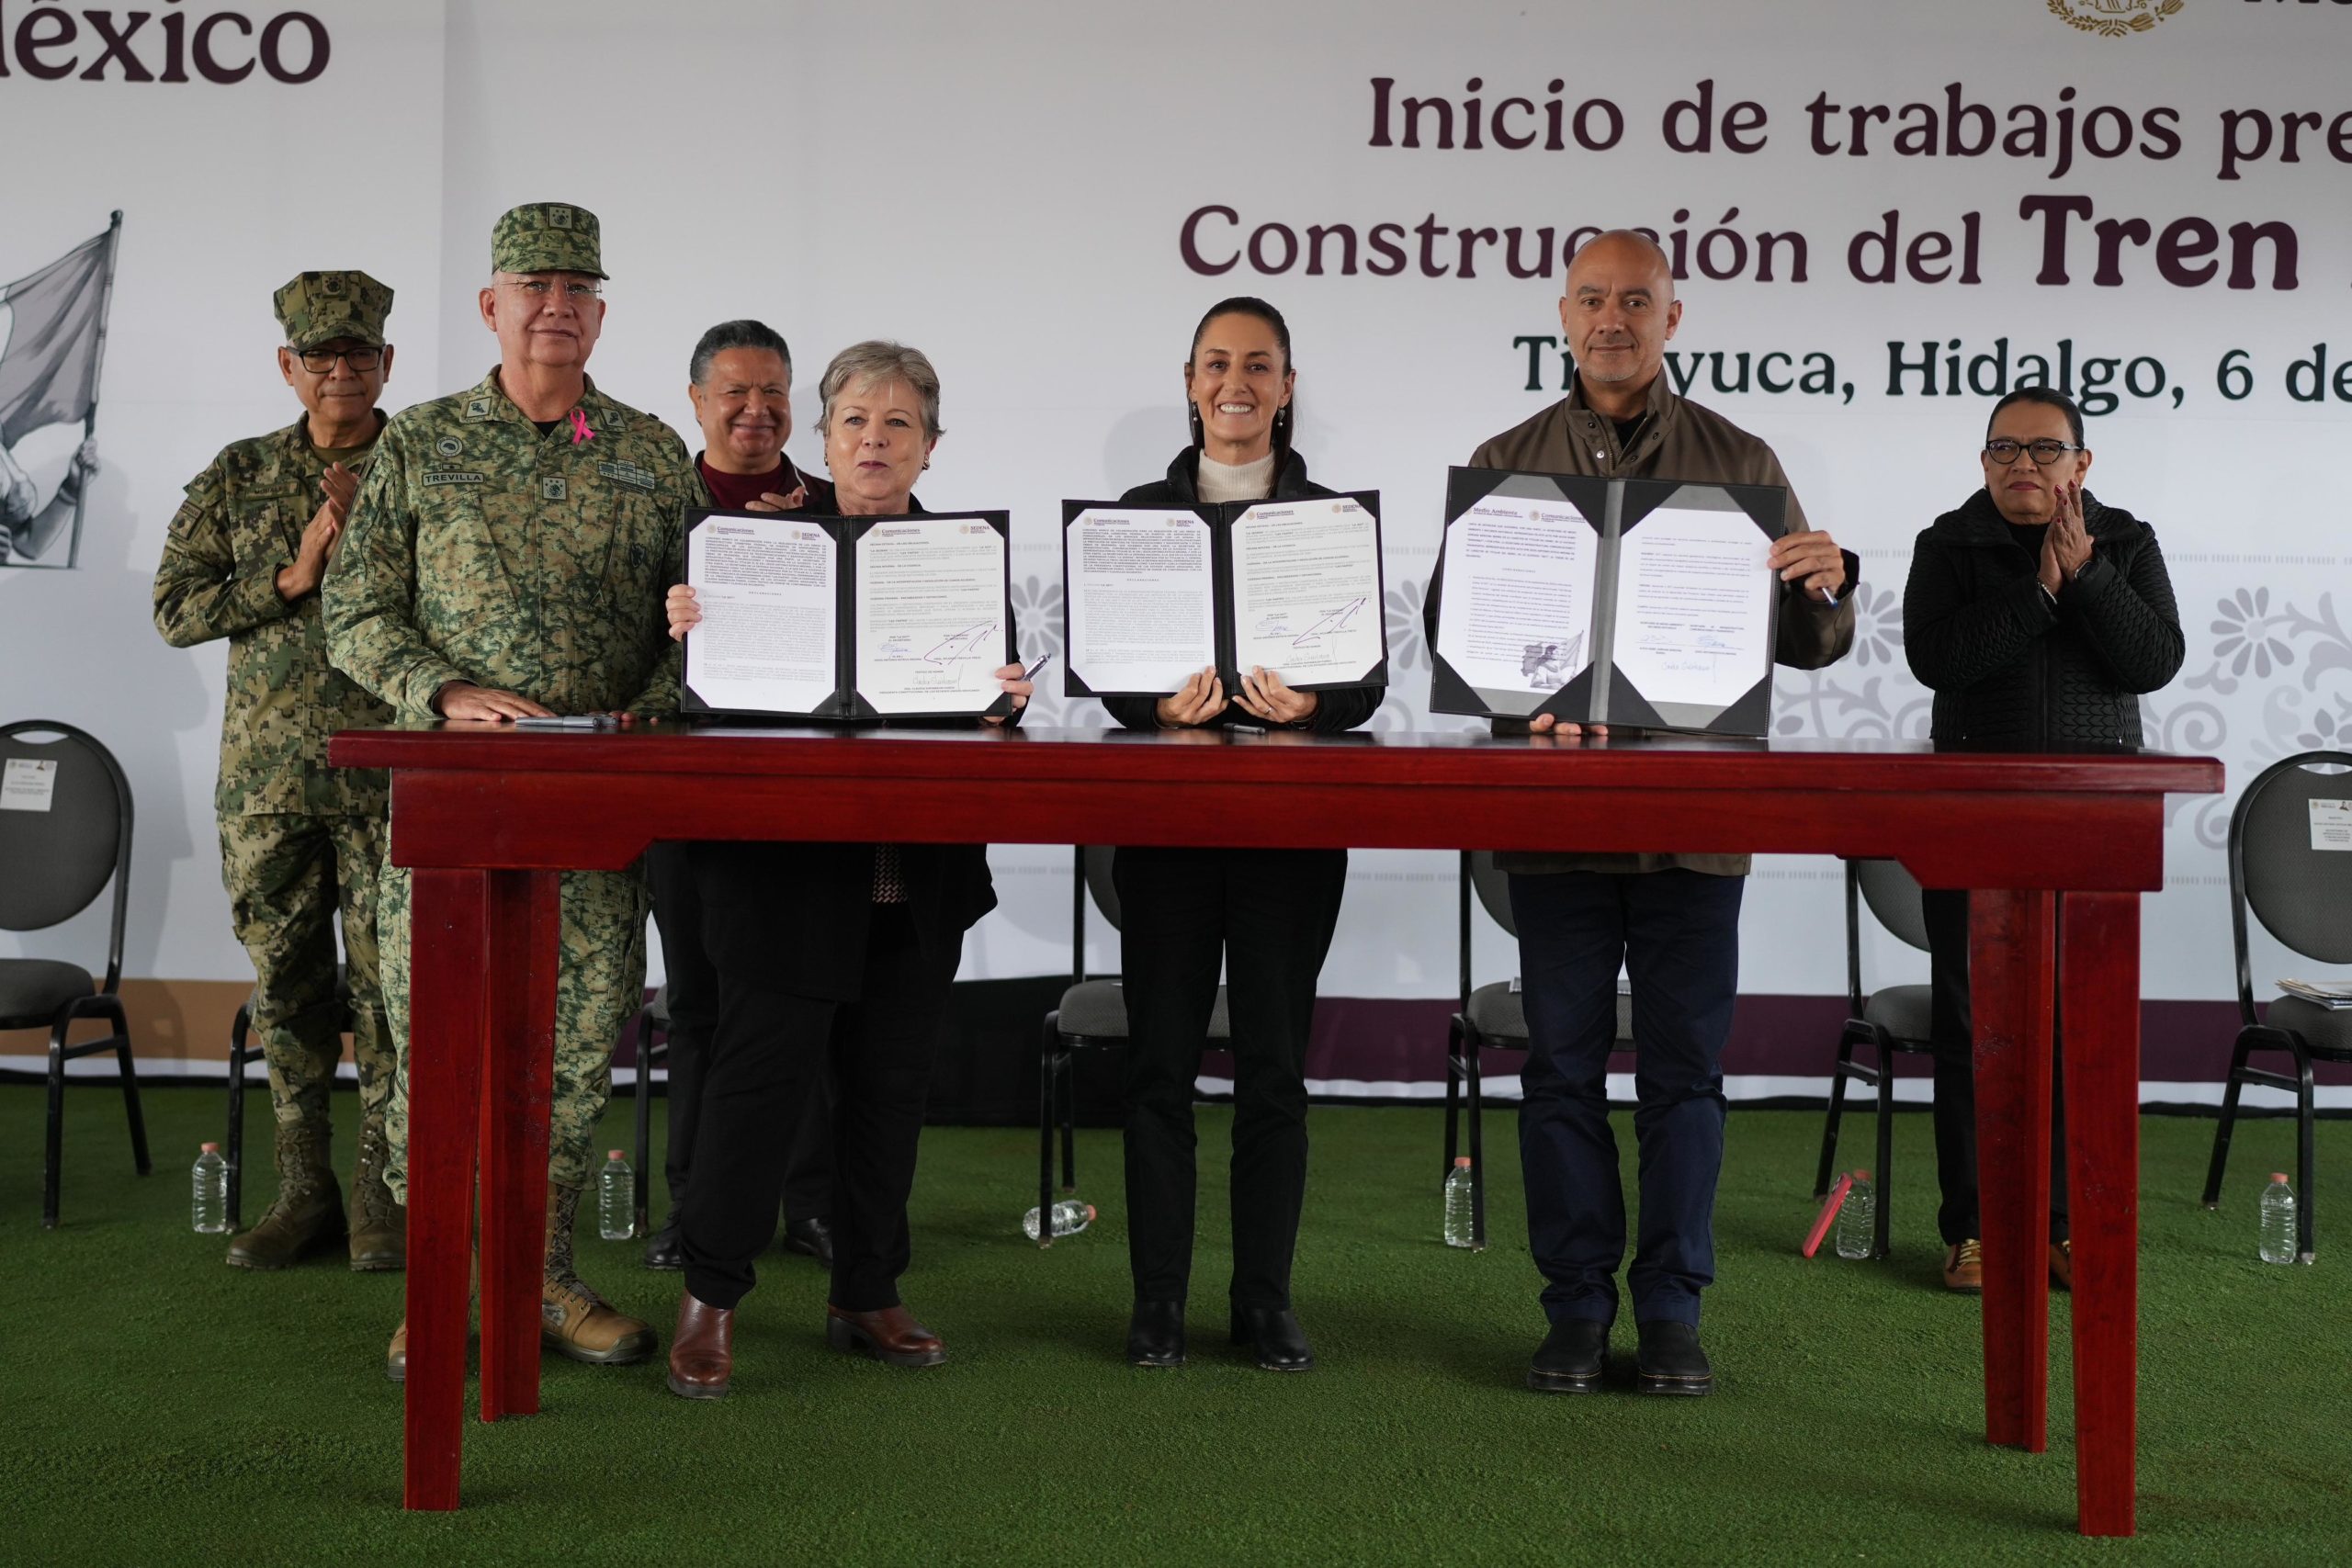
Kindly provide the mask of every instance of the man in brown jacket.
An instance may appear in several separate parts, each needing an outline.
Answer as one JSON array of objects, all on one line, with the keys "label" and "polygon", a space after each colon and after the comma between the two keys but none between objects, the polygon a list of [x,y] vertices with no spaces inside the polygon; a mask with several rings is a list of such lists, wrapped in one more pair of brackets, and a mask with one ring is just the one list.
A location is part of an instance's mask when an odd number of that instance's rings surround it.
[{"label": "man in brown jacket", "polygon": [[[1551,1325],[1526,1380],[1538,1392],[1586,1393],[1599,1389],[1627,1235],[1617,1151],[1607,1116],[1606,1062],[1615,1037],[1615,988],[1621,964],[1631,977],[1635,1040],[1640,1213],[1636,1250],[1628,1276],[1638,1329],[1639,1387],[1651,1393],[1706,1394],[1713,1374],[1697,1336],[1701,1291],[1713,1280],[1712,1213],[1726,1119],[1719,1070],[1736,992],[1739,911],[1747,856],[1621,853],[1500,856],[1510,880],[1532,1050],[1523,1077],[1521,1138],[1532,1251],[1547,1282],[1541,1297]],[[1592,239],[1573,258],[1558,310],[1577,370],[1566,398],[1476,449],[1472,466],[1532,472],[1788,486],[1787,475],[1767,444],[1673,392],[1660,371],[1681,313],[1667,256],[1645,235],[1620,230]],[[1860,564],[1806,522],[1792,492],[1770,564],[1782,581],[1776,660],[1794,668],[1822,668],[1845,654],[1854,636],[1849,592]],[[1577,738],[1580,728],[1539,715],[1531,728]],[[1432,647],[1440,585],[1433,578],[1425,612]]]}]

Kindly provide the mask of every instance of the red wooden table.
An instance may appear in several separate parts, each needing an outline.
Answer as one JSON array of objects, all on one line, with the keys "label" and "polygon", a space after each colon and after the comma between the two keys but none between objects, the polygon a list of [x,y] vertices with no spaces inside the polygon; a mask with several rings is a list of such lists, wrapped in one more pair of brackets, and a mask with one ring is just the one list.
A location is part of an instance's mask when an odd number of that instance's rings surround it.
[{"label": "red wooden table", "polygon": [[2086,1534],[2132,1532],[2135,1450],[2139,894],[2161,887],[2165,795],[2220,791],[2219,762],[2154,754],[1954,755],[1919,745],[1742,744],[1675,739],[1573,741],[1425,734],[1326,738],[1204,732],[677,730],[550,733],[454,724],[338,734],[330,755],[338,765],[393,769],[390,858],[413,871],[405,1505],[440,1510],[458,1506],[472,1173],[481,1171],[481,1419],[537,1411],[538,1312],[560,870],[625,868],[654,840],[684,839],[1785,852],[1900,859],[1927,887],[1971,887],[1984,1270],[1983,1310],[1987,1441],[2039,1451],[2046,1447],[2049,1141],[2053,987],[2065,990],[2079,1527]]}]

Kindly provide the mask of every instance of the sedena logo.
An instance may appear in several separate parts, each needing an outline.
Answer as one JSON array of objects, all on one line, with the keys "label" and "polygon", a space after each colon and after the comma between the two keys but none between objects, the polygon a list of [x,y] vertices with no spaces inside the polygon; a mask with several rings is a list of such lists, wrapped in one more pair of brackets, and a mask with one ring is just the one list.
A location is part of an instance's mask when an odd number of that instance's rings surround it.
[{"label": "sedena logo", "polygon": [[2183,9],[2187,0],[2048,0],[2048,10],[2073,28],[2104,38],[2122,38],[2151,30]]},{"label": "sedena logo", "polygon": [[266,17],[224,9],[198,12],[184,0],[164,0],[162,16],[146,10],[77,9],[53,0],[0,0],[0,80],[17,74],[35,80],[184,84],[198,79],[222,85],[240,83],[257,73],[296,86],[316,80],[326,71],[332,51],[326,26],[316,16],[294,9]]}]

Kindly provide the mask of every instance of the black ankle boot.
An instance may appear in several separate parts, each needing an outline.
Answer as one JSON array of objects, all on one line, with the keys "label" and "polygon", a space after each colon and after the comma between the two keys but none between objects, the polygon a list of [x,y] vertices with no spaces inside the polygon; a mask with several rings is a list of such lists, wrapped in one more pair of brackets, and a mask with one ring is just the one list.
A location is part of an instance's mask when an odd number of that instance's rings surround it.
[{"label": "black ankle boot", "polygon": [[1231,1343],[1251,1347],[1258,1365],[1263,1370],[1277,1371],[1304,1371],[1314,1367],[1312,1349],[1294,1313],[1288,1309],[1256,1308],[1237,1306],[1232,1313]]},{"label": "black ankle boot", "polygon": [[1679,1322],[1663,1320],[1640,1324],[1637,1357],[1638,1387],[1643,1393],[1668,1395],[1703,1396],[1713,1392],[1712,1368],[1701,1345],[1696,1326]]},{"label": "black ankle boot", "polygon": [[1532,1358],[1525,1382],[1533,1392],[1579,1393],[1597,1392],[1602,1387],[1610,1325],[1597,1321],[1572,1319],[1555,1324]]},{"label": "black ankle boot", "polygon": [[1135,1303],[1126,1341],[1127,1359],[1137,1367],[1170,1369],[1182,1367],[1186,1360],[1184,1309],[1183,1301],[1138,1301]]}]

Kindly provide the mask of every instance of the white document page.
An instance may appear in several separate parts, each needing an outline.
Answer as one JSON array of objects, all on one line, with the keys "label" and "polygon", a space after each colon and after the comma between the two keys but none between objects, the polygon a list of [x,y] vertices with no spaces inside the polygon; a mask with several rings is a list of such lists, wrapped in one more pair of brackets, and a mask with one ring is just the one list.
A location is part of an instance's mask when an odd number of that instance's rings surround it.
[{"label": "white document page", "polygon": [[1770,613],[1776,584],[1767,564],[1772,540],[1742,513],[1667,507],[1649,513],[1622,536],[1613,655],[1618,678],[1627,680],[1652,704],[1685,704],[1721,710],[1745,695],[1771,669]]},{"label": "white document page", "polygon": [[2352,851],[2352,801],[2312,798],[2308,802],[2312,850],[2316,851]]},{"label": "white document page", "polygon": [[1578,510],[1564,501],[1536,501],[1489,494],[1447,527],[1436,651],[1473,687],[1555,693],[1590,664],[1589,643],[1599,536]]},{"label": "white document page", "polygon": [[704,618],[686,638],[686,682],[704,702],[716,708],[786,714],[816,712],[836,694],[837,619],[835,544],[826,531],[803,520],[710,517],[695,526],[688,539],[687,581],[695,588]]},{"label": "white document page", "polygon": [[1004,662],[1006,538],[985,520],[939,515],[876,525],[858,537],[855,589],[857,643],[854,670],[857,692],[881,714],[981,713],[1002,694],[995,672]]},{"label": "white document page", "polygon": [[1069,636],[1069,670],[1094,692],[1173,694],[1191,676],[1214,662],[1216,650],[1214,575],[1209,526],[1193,513],[1097,508],[1081,513],[1067,528],[1066,553]]},{"label": "white document page", "polygon": [[1250,508],[1231,526],[1237,669],[1271,669],[1291,686],[1362,682],[1379,665],[1385,651],[1379,587],[1377,520],[1357,502],[1345,497],[1263,503]]}]

